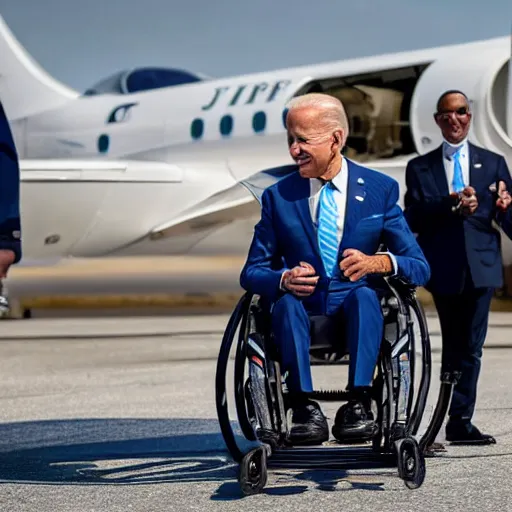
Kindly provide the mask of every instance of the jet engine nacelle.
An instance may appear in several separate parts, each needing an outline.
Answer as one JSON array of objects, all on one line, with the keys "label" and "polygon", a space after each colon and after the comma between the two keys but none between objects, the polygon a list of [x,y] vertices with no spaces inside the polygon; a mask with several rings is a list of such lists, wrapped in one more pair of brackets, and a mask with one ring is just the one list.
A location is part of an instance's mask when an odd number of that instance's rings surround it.
[{"label": "jet engine nacelle", "polygon": [[509,99],[507,78],[510,53],[502,44],[490,42],[482,43],[482,48],[477,52],[470,52],[459,49],[451,52],[433,62],[423,73],[419,79],[412,98],[410,115],[412,132],[415,144],[419,153],[423,154],[434,149],[442,143],[442,137],[433,117],[438,97],[446,90],[459,89],[469,97],[473,117],[469,138],[473,143],[504,155],[512,169],[512,141],[507,134],[506,119]]}]

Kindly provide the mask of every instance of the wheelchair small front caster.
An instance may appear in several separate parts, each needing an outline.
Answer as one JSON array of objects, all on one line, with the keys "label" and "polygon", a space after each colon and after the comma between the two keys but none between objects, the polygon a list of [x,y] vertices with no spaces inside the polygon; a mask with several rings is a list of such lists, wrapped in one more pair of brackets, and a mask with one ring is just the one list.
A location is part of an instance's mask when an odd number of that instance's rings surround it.
[{"label": "wheelchair small front caster", "polygon": [[239,482],[244,495],[250,495],[259,493],[263,489],[267,482],[267,452],[264,446],[252,450],[245,455],[240,463]]},{"label": "wheelchair small front caster", "polygon": [[406,486],[410,489],[416,489],[420,487],[424,481],[426,470],[424,456],[419,447],[418,443],[414,437],[407,437],[397,441],[396,446],[397,453],[398,471],[400,478],[402,478]]}]

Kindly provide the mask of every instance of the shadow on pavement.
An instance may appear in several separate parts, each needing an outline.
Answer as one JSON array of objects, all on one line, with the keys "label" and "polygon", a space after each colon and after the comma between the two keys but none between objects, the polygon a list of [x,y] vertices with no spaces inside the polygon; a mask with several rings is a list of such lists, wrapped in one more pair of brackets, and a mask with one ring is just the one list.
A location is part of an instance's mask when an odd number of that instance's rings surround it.
[{"label": "shadow on pavement", "polygon": [[73,419],[0,424],[0,483],[91,484],[127,484],[236,479],[235,466],[229,458],[215,420],[185,419]]},{"label": "shadow on pavement", "polygon": [[[243,498],[237,479],[238,466],[228,456],[216,419],[143,419],[77,419],[38,421],[0,424],[0,485],[10,483],[40,485],[129,485],[195,482],[218,482],[219,486],[210,497],[216,501],[229,501]],[[382,490],[383,482],[363,482],[348,478],[344,471],[308,471],[286,472],[272,471],[268,487],[263,490],[263,494],[278,496],[303,493],[314,488],[327,491],[357,489]],[[337,485],[341,479],[349,484],[349,488],[340,489]]]}]

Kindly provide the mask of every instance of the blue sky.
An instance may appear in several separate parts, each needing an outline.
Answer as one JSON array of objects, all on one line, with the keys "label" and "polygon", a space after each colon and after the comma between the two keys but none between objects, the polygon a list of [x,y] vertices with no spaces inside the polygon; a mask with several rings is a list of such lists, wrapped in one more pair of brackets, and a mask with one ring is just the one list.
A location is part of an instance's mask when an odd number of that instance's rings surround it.
[{"label": "blue sky", "polygon": [[145,65],[178,67],[219,77],[376,54],[421,48],[488,38],[510,34],[512,22],[512,1],[440,0],[307,0],[215,0],[1,0],[0,12],[16,36],[35,59],[52,75],[80,91],[118,70]]}]

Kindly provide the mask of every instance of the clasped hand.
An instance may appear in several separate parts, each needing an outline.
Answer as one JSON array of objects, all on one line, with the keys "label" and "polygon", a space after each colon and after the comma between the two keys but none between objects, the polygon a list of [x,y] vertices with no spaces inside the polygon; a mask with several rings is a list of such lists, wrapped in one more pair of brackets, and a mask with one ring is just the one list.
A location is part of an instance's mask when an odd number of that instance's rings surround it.
[{"label": "clasped hand", "polygon": [[[475,189],[467,185],[459,195],[459,205],[460,213],[466,216],[474,213],[478,207],[478,201]],[[497,208],[503,211],[507,210],[512,202],[512,198],[507,189],[504,181],[500,181],[498,187],[496,205]]]},{"label": "clasped hand", "polygon": [[[389,274],[392,270],[392,266],[391,259],[386,255],[367,255],[355,249],[346,249],[343,253],[343,258],[339,266],[342,274],[352,282],[354,282],[369,274]],[[310,295],[314,292],[319,279],[313,266],[305,262],[300,262],[299,266],[297,266],[290,270],[285,271],[282,281],[282,286],[287,290],[299,297],[306,297]]]},{"label": "clasped hand", "polygon": [[319,280],[319,276],[315,276],[316,272],[313,266],[305,262],[300,262],[300,264],[292,269],[284,272],[282,280],[282,286],[293,294],[299,297],[307,297],[313,293]]},{"label": "clasped hand", "polygon": [[498,198],[496,201],[496,207],[503,211],[506,211],[512,202],[512,198],[507,190],[506,185],[504,181],[500,181],[498,191]]},{"label": "clasped hand", "polygon": [[466,216],[471,215],[475,212],[478,207],[478,201],[475,189],[470,186],[466,186],[460,194],[458,194],[459,200],[459,210],[462,215]]}]

